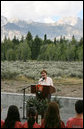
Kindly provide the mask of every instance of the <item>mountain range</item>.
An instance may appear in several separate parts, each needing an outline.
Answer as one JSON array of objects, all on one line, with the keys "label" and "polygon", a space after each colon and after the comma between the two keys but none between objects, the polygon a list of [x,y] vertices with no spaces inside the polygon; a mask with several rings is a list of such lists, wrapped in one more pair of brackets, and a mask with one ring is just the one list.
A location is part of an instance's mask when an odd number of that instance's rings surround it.
[{"label": "mountain range", "polygon": [[64,36],[68,39],[72,39],[73,34],[78,41],[82,36],[83,38],[83,20],[78,17],[65,17],[61,19],[54,23],[41,23],[32,21],[28,21],[15,19],[8,20],[6,17],[2,16],[1,17],[1,40],[4,40],[5,36],[8,38],[13,39],[15,35],[18,39],[21,39],[22,35],[25,37],[27,34],[29,30],[34,38],[37,35],[41,38],[43,39],[45,34],[47,34],[47,38],[52,40],[56,37],[58,39],[61,37],[59,36]]}]

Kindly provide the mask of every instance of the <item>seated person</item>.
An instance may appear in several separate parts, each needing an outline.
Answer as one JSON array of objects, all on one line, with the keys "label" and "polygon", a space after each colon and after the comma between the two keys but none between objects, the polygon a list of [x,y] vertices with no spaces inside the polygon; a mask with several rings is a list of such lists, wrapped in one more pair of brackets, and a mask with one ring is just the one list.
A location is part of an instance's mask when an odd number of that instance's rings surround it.
[{"label": "seated person", "polygon": [[40,125],[36,123],[36,120],[37,112],[34,107],[30,107],[27,112],[27,121],[23,124],[23,128],[40,128]]},{"label": "seated person", "polygon": [[4,120],[1,120],[1,128],[2,128],[4,124]]},{"label": "seated person", "polygon": [[[1,128],[2,128],[4,124],[4,120],[1,120]],[[2,108],[1,106],[1,110],[2,112]]]},{"label": "seated person", "polygon": [[70,117],[66,124],[66,128],[83,128],[83,100],[78,100],[75,104],[75,106],[76,116],[75,116],[71,118]]},{"label": "seated person", "polygon": [[64,123],[60,118],[59,107],[57,103],[53,102],[51,102],[48,107],[47,112],[45,114],[43,122],[42,120],[41,128],[65,128],[65,124]]},{"label": "seated person", "polygon": [[22,123],[20,121],[20,116],[17,106],[13,105],[11,105],[8,110],[7,117],[5,120],[5,121],[2,128],[22,128]]}]

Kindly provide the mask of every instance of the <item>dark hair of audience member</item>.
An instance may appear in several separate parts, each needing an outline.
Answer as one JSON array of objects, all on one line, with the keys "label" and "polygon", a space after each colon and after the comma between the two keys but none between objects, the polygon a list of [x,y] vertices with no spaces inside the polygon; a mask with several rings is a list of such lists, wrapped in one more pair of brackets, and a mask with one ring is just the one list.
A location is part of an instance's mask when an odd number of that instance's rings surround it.
[{"label": "dark hair of audience member", "polygon": [[5,124],[4,124],[3,128],[14,128],[15,126],[15,124],[18,120],[20,123],[20,116],[19,111],[17,107],[18,106],[12,105],[11,105],[8,110],[7,117],[5,120]]},{"label": "dark hair of audience member", "polygon": [[30,107],[27,112],[27,118],[28,128],[33,128],[33,126],[36,120],[37,111],[36,110],[34,107]]},{"label": "dark hair of audience member", "polygon": [[78,114],[82,114],[83,112],[83,100],[79,100],[77,101],[76,101],[75,105],[75,109],[77,113]]},{"label": "dark hair of audience member", "polygon": [[44,118],[44,122],[45,128],[61,128],[61,123],[59,111],[59,107],[57,103],[53,102],[50,103]]}]

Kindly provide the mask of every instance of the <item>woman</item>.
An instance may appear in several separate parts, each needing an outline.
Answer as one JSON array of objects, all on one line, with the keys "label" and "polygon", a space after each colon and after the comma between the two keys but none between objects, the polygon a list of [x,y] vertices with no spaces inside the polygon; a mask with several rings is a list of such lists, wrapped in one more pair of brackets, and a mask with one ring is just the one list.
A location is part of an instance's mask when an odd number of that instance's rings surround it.
[{"label": "woman", "polygon": [[41,128],[65,128],[65,125],[63,121],[61,121],[60,117],[58,104],[54,102],[51,102],[49,105],[49,106],[46,113],[43,121],[41,125]]},{"label": "woman", "polygon": [[[38,84],[42,85],[42,86],[46,85],[44,86],[52,86],[53,90],[53,92],[56,92],[56,90],[54,86],[53,85],[53,80],[49,77],[47,75],[47,71],[46,70],[42,70],[41,73],[41,77],[38,82]],[[43,97],[44,99],[47,98],[48,98],[48,99],[50,103],[51,97],[51,93],[47,93],[49,94],[43,94],[45,95],[41,94],[41,100]],[[37,98],[40,98],[39,94],[38,93],[36,94]]]},{"label": "woman", "polygon": [[37,111],[34,109],[36,108],[30,107],[27,112],[27,121],[23,124],[23,128],[40,128],[40,125],[36,123]]},{"label": "woman", "polygon": [[20,116],[17,106],[13,105],[11,105],[8,110],[7,118],[5,120],[4,124],[2,128],[22,128],[22,125],[20,121]]}]

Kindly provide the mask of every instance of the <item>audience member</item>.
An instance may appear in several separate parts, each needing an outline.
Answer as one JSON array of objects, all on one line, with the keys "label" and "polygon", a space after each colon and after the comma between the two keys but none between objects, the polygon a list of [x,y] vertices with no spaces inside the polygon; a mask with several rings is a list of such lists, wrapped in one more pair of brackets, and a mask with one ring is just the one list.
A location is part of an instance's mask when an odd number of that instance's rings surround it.
[{"label": "audience member", "polygon": [[37,112],[35,108],[34,107],[30,107],[27,112],[27,121],[23,124],[23,128],[40,128],[40,125],[36,123]]},{"label": "audience member", "polygon": [[2,128],[4,124],[4,120],[1,120],[1,128]]},{"label": "audience member", "polygon": [[[2,128],[4,124],[4,120],[1,120],[1,128]],[[2,111],[2,106],[1,108],[1,113]]]},{"label": "audience member", "polygon": [[49,106],[46,113],[45,114],[44,119],[41,125],[41,128],[65,128],[65,124],[64,123],[60,118],[59,107],[57,103],[53,102],[52,101],[49,105]]},{"label": "audience member", "polygon": [[5,120],[5,121],[2,128],[22,128],[22,125],[20,121],[20,116],[17,106],[13,105],[11,105],[8,110],[7,117]]},{"label": "audience member", "polygon": [[66,128],[83,128],[83,100],[78,100],[77,102],[76,100],[75,106],[76,116],[71,118],[69,118],[68,122],[67,120]]}]

